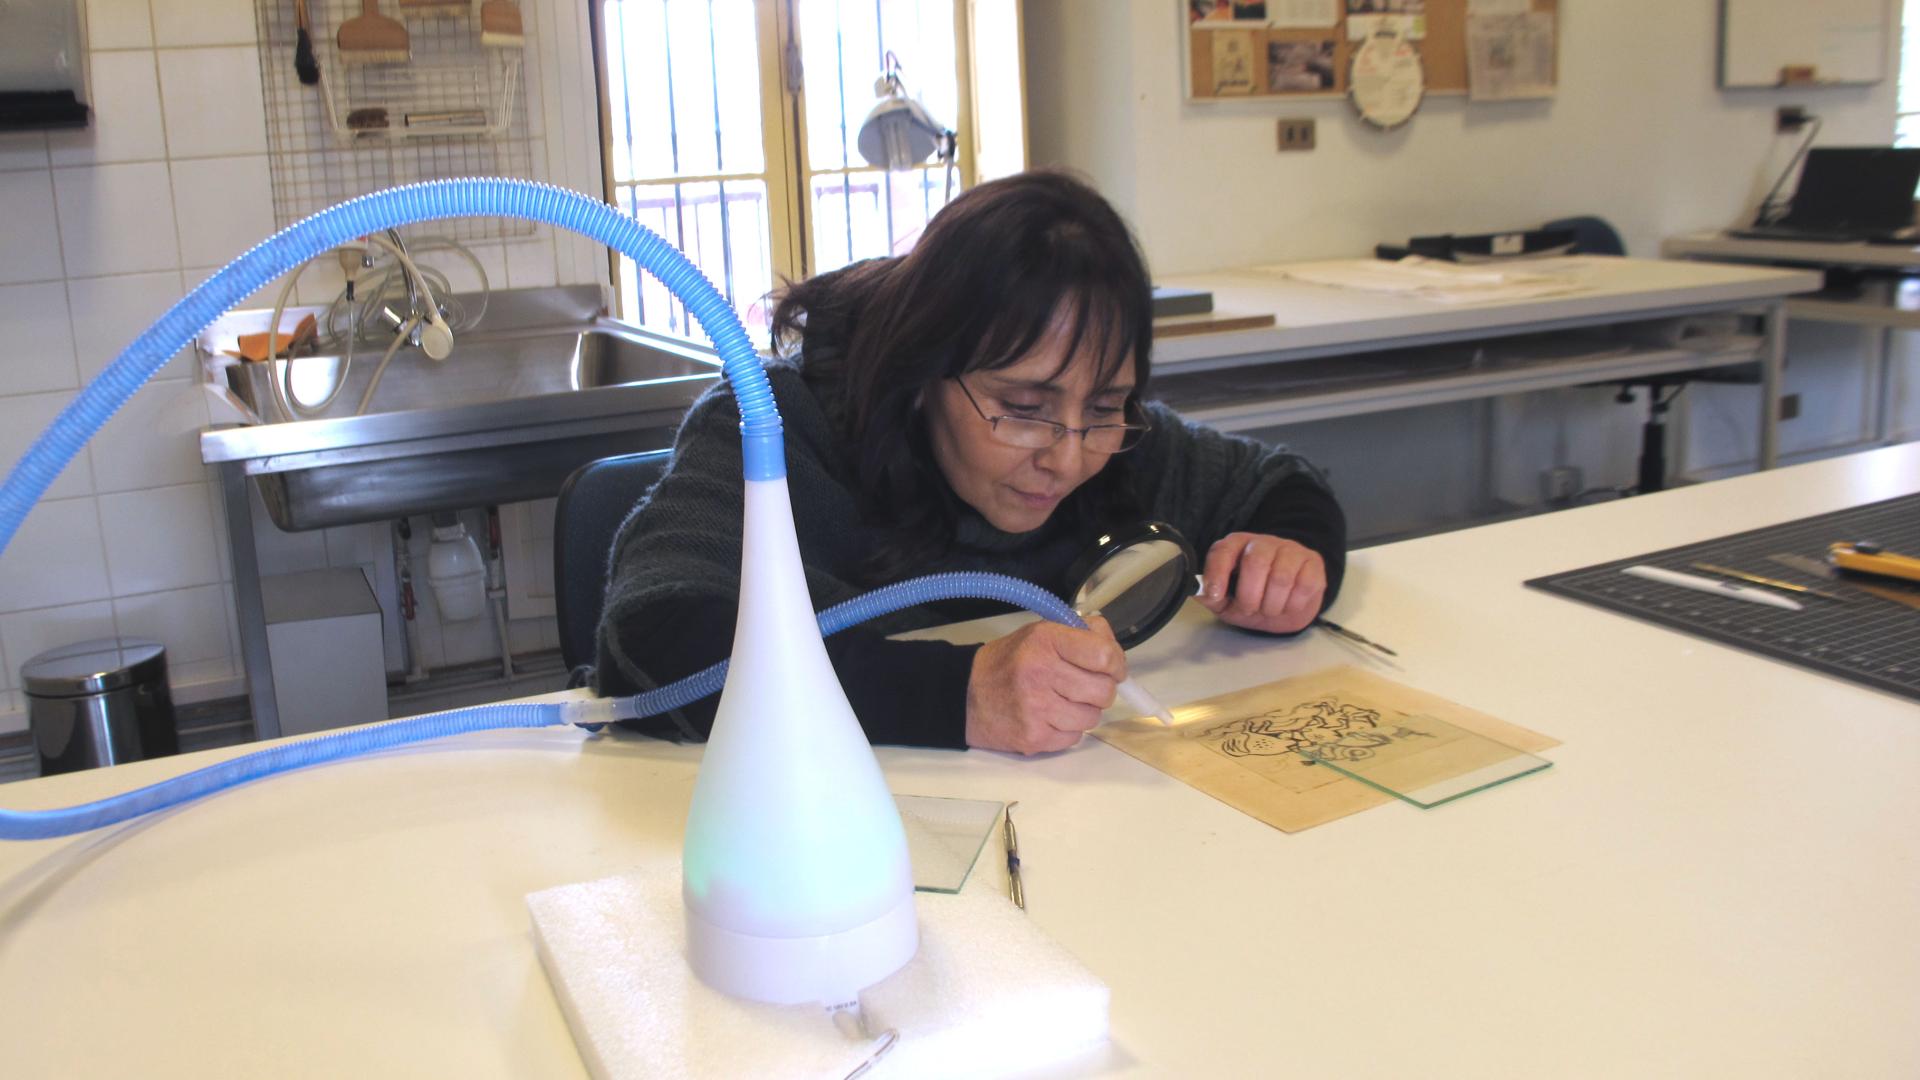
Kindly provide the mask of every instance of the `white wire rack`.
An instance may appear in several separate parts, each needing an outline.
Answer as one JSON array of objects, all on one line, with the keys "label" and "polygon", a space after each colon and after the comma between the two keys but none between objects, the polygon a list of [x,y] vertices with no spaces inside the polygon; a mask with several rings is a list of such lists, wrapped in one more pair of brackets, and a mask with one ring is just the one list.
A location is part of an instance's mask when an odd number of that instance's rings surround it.
[{"label": "white wire rack", "polygon": [[[322,81],[316,86],[302,85],[293,67],[297,34],[293,4],[284,0],[256,0],[274,211],[282,226],[351,197],[390,186],[422,180],[481,175],[533,178],[533,140],[525,91],[525,48],[487,48],[480,45],[478,21],[466,3],[451,4],[430,18],[406,17],[411,57],[405,63],[342,64],[334,41],[339,23],[362,13],[359,0],[310,0],[311,38]],[[469,241],[528,236],[534,225],[498,217],[443,223],[434,232]],[[381,13],[400,19],[398,6],[388,2]]]}]

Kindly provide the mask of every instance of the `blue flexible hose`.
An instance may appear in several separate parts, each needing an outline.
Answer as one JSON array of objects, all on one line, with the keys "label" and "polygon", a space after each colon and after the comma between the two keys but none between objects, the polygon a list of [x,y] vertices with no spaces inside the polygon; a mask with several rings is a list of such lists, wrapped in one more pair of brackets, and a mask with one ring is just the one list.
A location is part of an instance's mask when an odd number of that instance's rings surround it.
[{"label": "blue flexible hose", "polygon": [[106,826],[196,799],[260,777],[445,736],[490,729],[543,727],[563,722],[561,705],[504,704],[483,706],[360,728],[261,750],[98,801],[65,808],[37,811],[0,810],[0,840],[51,839]]},{"label": "blue flexible hose", "polygon": [[163,364],[213,320],[263,286],[319,254],[361,236],[397,226],[456,217],[505,216],[558,226],[607,244],[634,259],[676,295],[713,340],[740,409],[750,478],[769,479],[784,475],[780,420],[764,370],[743,327],[724,298],[681,251],[605,203],[553,186],[517,180],[475,178],[413,184],[368,194],[319,212],[284,229],[239,256],[169,309],[61,411],[0,486],[0,550],[4,550],[35,503],[90,437]]},{"label": "blue flexible hose", "polygon": [[[1088,624],[1060,598],[1033,583],[1005,575],[983,572],[950,572],[919,577],[876,589],[818,612],[817,621],[823,638],[880,616],[930,602],[954,599],[977,599],[1001,601],[1033,612],[1050,620],[1084,630]],[[616,719],[637,719],[679,708],[721,690],[730,662],[724,659],[674,683],[616,703]]]},{"label": "blue flexible hose", "polygon": [[[746,479],[776,479],[786,475],[782,427],[769,382],[743,327],[725,299],[679,250],[607,204],[557,187],[517,180],[475,178],[413,184],[358,197],[289,226],[236,258],[168,310],[61,411],[0,485],[0,554],[4,551],[39,498],[82,447],[155,371],[218,316],[271,281],[335,246],[391,227],[456,217],[505,216],[554,225],[605,243],[653,274],[680,300],[713,340],[741,413]],[[255,752],[94,803],[45,811],[0,810],[0,840],[46,839],[90,830],[179,804],[274,773],[476,730],[578,724],[592,727],[616,718],[650,716],[720,690],[727,669],[724,662],[673,684],[625,701],[483,706],[345,731]],[[1025,581],[990,574],[944,574],[891,585],[829,609],[819,615],[823,635],[901,608],[936,600],[966,597],[1007,600],[1069,625],[1085,625],[1060,599]]]},{"label": "blue flexible hose", "polygon": [[[265,749],[87,804],[45,811],[0,810],[0,840],[48,839],[99,828],[193,800],[265,776],[434,739],[483,730],[575,724],[594,729],[614,720],[642,718],[678,708],[721,690],[729,663],[724,661],[662,688],[626,699],[479,706],[329,734]],[[1082,628],[1086,625],[1062,600],[1034,584],[1004,575],[975,572],[957,572],[925,576],[877,589],[819,612],[818,621],[823,636],[835,633],[884,614],[935,601],[960,598],[996,600],[1020,606],[1055,621]]]}]

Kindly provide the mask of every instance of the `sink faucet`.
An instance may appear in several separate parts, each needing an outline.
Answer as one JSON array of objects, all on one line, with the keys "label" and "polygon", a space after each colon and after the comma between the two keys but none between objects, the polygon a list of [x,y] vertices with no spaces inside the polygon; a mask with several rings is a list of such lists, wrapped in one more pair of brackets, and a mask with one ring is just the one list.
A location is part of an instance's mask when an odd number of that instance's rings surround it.
[{"label": "sink faucet", "polygon": [[[410,267],[410,261],[404,241],[395,228],[383,229],[385,237],[397,254],[396,260],[406,287],[408,303],[407,315],[402,316],[383,304],[379,312],[396,331],[417,317],[422,316],[418,284]],[[362,269],[370,269],[375,262],[373,249],[370,245],[361,254]],[[414,344],[418,342],[418,328],[416,324],[413,334]]]},{"label": "sink faucet", "polygon": [[[394,227],[382,230],[395,251],[406,288],[408,300],[407,316],[402,317],[383,305],[381,311],[396,332],[411,324],[408,342],[421,348],[435,361],[443,359],[450,353],[453,343],[452,334],[431,292],[419,278],[402,238]],[[371,249],[363,253],[363,267],[371,267],[373,260]]]},{"label": "sink faucet", "polygon": [[396,228],[387,228],[385,234],[400,254],[399,260],[407,290],[410,317],[421,316],[419,290],[404,242]]}]

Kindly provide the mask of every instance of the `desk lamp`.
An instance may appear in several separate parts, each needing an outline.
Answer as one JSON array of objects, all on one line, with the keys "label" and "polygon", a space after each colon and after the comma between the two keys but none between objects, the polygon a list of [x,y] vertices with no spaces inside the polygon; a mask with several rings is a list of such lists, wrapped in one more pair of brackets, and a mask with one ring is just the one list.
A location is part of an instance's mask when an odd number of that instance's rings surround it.
[{"label": "desk lamp", "polygon": [[924,162],[937,151],[941,160],[951,167],[955,152],[955,133],[936,120],[921,102],[908,96],[900,76],[900,62],[892,51],[885,53],[882,74],[875,84],[875,94],[879,99],[860,126],[856,141],[857,150],[868,164],[895,172],[905,171]]}]

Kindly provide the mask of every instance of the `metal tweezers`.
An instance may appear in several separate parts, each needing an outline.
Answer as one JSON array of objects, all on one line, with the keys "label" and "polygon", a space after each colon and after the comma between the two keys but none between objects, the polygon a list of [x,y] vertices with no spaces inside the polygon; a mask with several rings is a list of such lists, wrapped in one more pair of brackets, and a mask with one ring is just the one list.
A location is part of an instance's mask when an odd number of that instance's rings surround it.
[{"label": "metal tweezers", "polygon": [[1006,854],[1009,882],[1009,897],[1020,910],[1025,910],[1024,890],[1021,874],[1017,831],[1011,816],[1011,811],[1019,803],[1015,801],[1007,805],[1003,814],[1003,838]]}]

